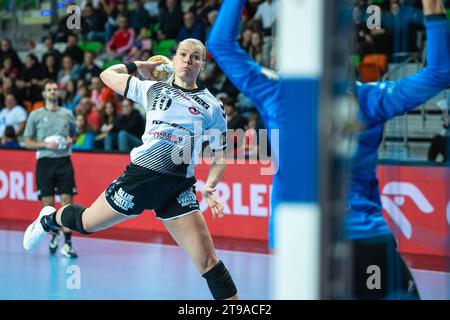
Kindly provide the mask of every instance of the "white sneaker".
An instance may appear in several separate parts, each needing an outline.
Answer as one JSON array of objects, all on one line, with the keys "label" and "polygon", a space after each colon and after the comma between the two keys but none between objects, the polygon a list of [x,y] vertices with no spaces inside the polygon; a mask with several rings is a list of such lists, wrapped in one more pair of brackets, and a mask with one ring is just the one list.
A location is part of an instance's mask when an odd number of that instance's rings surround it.
[{"label": "white sneaker", "polygon": [[66,257],[71,258],[77,258],[78,256],[76,252],[74,250],[72,244],[65,243],[63,247],[60,251],[61,254]]},{"label": "white sneaker", "polygon": [[44,230],[40,221],[43,216],[49,215],[57,211],[53,206],[47,206],[42,208],[37,219],[31,224],[27,228],[24,235],[23,242],[23,246],[26,251],[31,251],[35,249],[43,238],[49,233]]}]

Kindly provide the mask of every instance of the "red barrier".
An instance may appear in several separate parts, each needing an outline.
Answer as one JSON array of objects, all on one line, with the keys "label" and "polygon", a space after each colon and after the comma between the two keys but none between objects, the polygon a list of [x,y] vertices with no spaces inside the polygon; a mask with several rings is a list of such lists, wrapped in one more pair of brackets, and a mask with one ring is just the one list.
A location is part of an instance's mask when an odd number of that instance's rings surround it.
[{"label": "red barrier", "polygon": [[394,166],[384,166],[379,166],[380,192],[384,209],[383,213],[395,235],[398,241],[400,251],[404,253],[441,256],[450,256],[450,169],[445,167]]},{"label": "red barrier", "polygon": [[[387,166],[380,164],[378,173],[380,180],[380,192],[384,208],[383,212],[399,243],[400,252],[441,256],[450,256],[450,185],[450,169],[441,167]],[[263,166],[259,164],[245,165],[229,164],[222,182],[217,186],[218,194],[222,199],[226,214],[224,218],[213,220],[206,204],[198,192],[201,208],[205,214],[212,235],[241,239],[267,240],[268,219],[270,198],[271,176],[261,175],[260,171]],[[20,151],[0,150],[0,218],[15,219],[31,221],[35,218],[40,206],[35,194],[35,153],[31,151]],[[79,195],[74,199],[77,203],[88,205],[94,201],[114,179],[122,173],[129,161],[128,155],[108,154],[74,153],[73,158]],[[160,221],[154,218],[153,214],[143,213],[142,215],[114,227],[115,228],[163,231],[164,227]],[[206,180],[209,166],[205,164],[196,166],[196,175],[200,189]]]},{"label": "red barrier", "polygon": [[[249,164],[245,165],[229,164],[222,180],[217,187],[217,193],[222,199],[225,210],[225,218],[213,220],[209,209],[198,192],[201,209],[204,213],[212,235],[235,238],[258,240],[267,240],[267,234],[271,184],[272,176],[261,175],[260,171],[263,166],[259,164]],[[38,213],[40,206],[36,196],[35,177],[35,152],[24,150],[0,150],[0,218],[5,218],[32,221]],[[87,205],[91,204],[106,188],[110,183],[122,173],[129,162],[129,155],[115,154],[74,153],[72,159],[75,170],[77,188],[79,193],[75,198],[76,203]],[[118,228],[161,231],[165,230],[161,222],[149,211],[135,218],[113,227]],[[201,190],[207,177],[209,166],[205,164],[200,164],[196,167],[197,189]],[[158,192],[156,189],[148,192]]]}]

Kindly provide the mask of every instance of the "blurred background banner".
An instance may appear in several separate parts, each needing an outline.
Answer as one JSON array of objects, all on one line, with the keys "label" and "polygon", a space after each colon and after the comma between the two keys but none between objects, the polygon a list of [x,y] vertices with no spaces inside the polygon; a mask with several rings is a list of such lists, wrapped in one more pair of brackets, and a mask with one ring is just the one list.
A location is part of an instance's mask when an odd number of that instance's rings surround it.
[{"label": "blurred background banner", "polygon": [[[260,175],[260,171],[264,166],[257,164],[247,164],[244,172],[241,165],[229,164],[225,176],[217,187],[217,192],[224,205],[226,218],[213,220],[199,190],[202,190],[207,177],[209,166],[205,164],[201,164],[196,167],[197,189],[197,195],[212,235],[233,239],[267,241],[268,237],[267,231],[270,207],[271,176]],[[29,151],[0,150],[0,219],[20,220],[29,223],[35,219],[35,212],[40,210],[40,204],[37,200],[35,181],[35,152]],[[77,200],[81,203],[92,203],[117,176],[129,162],[129,156],[121,154],[74,153],[72,157],[75,170],[75,175],[78,192]],[[147,213],[118,225],[112,229],[123,229],[166,232],[163,224],[151,214]],[[148,192],[157,192],[157,190],[148,190]]]}]

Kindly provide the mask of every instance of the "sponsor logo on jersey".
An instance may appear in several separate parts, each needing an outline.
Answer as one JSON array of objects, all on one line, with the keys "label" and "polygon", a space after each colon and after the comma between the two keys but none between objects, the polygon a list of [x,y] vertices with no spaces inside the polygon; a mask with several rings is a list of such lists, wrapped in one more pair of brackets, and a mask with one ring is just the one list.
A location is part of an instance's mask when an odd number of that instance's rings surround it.
[{"label": "sponsor logo on jersey", "polygon": [[195,115],[199,115],[200,113],[197,108],[193,107],[189,107],[188,109],[191,114]]},{"label": "sponsor logo on jersey", "polygon": [[192,95],[192,99],[201,106],[205,108],[205,109],[209,109],[210,105],[203,100],[198,96],[194,95],[193,97]]},{"label": "sponsor logo on jersey", "polygon": [[182,126],[175,123],[169,123],[165,121],[159,120],[154,120],[153,119],[152,124],[156,125],[160,125],[162,124],[166,125],[179,129],[186,131],[190,133],[192,133],[194,132]]},{"label": "sponsor logo on jersey", "polygon": [[174,134],[165,132],[157,131],[153,131],[148,134],[153,135],[154,139],[155,138],[172,142],[176,144],[180,143],[183,141],[183,137],[178,136]]}]

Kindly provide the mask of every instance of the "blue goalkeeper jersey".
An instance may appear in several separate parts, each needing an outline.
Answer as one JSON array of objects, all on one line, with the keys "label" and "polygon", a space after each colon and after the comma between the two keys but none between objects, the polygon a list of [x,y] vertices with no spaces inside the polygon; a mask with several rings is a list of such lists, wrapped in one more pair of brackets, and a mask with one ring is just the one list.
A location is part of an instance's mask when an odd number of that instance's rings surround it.
[{"label": "blue goalkeeper jersey", "polygon": [[427,66],[414,75],[405,78],[394,82],[384,81],[371,84],[358,84],[356,91],[359,103],[359,119],[366,129],[358,134],[358,148],[352,160],[350,183],[347,195],[347,212],[345,218],[345,234],[348,239],[354,239],[374,237],[390,234],[390,231],[383,217],[377,175],[378,149],[382,139],[383,126],[386,121],[400,115],[407,113],[439,93],[450,85],[450,35],[448,21],[442,16],[428,16],[426,20],[427,44]]},{"label": "blue goalkeeper jersey", "polygon": [[[358,147],[353,159],[349,189],[346,200],[348,209],[345,220],[345,229],[347,238],[361,238],[385,235],[391,233],[381,213],[381,203],[376,173],[378,160],[377,153],[381,141],[384,123],[395,116],[403,114],[415,108],[447,87],[450,82],[450,59],[448,23],[443,17],[434,20],[430,19],[426,23],[428,40],[427,59],[427,67],[414,75],[395,82],[380,82],[373,84],[359,84],[356,91],[360,106],[359,119],[365,124],[366,130],[358,133]],[[237,40],[240,24],[241,13],[246,0],[224,0],[207,41],[207,47],[222,70],[235,86],[253,102],[263,119],[265,125],[269,130],[283,128],[283,108],[281,104],[281,82],[266,76],[264,69],[251,58],[239,45]],[[279,169],[274,178],[272,196],[272,211],[278,205],[283,186],[279,182],[283,174],[282,161],[279,154],[275,154]],[[273,213],[269,226],[269,247],[273,248]],[[285,138],[280,133],[280,140]]]},{"label": "blue goalkeeper jersey", "polygon": [[[268,130],[269,142],[271,137],[271,130],[282,128],[283,110],[280,106],[281,99],[280,94],[281,85],[276,74],[256,63],[248,53],[242,49],[237,41],[239,30],[242,10],[245,4],[245,0],[224,0],[220,8],[220,10],[207,40],[207,48],[223,71],[226,75],[241,92],[254,103],[263,120],[265,126]],[[274,211],[279,202],[282,187],[280,183],[282,173],[282,159],[280,159],[277,147],[272,149],[275,154],[271,154],[272,157],[278,170],[274,176],[271,200],[271,207]],[[269,225],[269,247],[273,249],[273,220]],[[280,140],[283,139],[280,131]],[[273,214],[269,218],[273,219]]]}]

